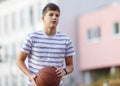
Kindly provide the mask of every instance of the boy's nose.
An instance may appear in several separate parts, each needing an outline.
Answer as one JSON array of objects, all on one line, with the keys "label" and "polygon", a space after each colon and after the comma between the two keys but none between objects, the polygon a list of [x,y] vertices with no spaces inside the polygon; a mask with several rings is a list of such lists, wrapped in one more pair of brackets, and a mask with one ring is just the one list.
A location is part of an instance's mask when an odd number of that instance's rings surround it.
[{"label": "boy's nose", "polygon": [[56,15],[53,15],[52,19],[53,18],[57,18]]}]

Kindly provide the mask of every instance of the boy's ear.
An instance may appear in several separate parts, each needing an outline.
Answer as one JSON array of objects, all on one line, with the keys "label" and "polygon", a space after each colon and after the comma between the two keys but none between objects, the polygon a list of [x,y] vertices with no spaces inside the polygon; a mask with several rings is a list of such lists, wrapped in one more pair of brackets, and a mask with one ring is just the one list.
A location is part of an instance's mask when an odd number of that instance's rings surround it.
[{"label": "boy's ear", "polygon": [[42,16],[42,20],[44,20],[44,16]]}]

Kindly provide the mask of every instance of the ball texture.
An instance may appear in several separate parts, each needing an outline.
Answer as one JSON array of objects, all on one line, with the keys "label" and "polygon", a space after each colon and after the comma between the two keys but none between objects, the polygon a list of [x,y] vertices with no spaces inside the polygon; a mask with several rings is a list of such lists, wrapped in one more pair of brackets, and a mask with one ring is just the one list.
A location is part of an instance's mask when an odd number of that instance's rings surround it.
[{"label": "ball texture", "polygon": [[57,76],[56,71],[55,73],[56,68],[52,66],[48,66],[48,67],[43,68],[39,71],[37,75],[36,82],[37,86],[59,86],[60,81],[60,77]]}]

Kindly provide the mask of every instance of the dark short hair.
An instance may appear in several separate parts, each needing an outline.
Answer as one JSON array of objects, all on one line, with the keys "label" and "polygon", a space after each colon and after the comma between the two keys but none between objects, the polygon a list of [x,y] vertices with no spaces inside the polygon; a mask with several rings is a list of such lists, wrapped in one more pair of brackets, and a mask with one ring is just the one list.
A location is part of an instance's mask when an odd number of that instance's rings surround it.
[{"label": "dark short hair", "polygon": [[42,15],[44,15],[49,11],[58,11],[60,14],[60,9],[56,4],[52,3],[48,3],[43,9],[42,11]]}]

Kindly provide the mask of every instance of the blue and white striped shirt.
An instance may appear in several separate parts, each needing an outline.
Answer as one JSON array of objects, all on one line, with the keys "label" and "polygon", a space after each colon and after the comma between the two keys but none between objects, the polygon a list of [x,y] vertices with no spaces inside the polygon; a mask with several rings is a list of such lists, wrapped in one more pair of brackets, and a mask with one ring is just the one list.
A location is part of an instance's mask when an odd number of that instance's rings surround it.
[{"label": "blue and white striped shirt", "polygon": [[22,51],[27,52],[25,53],[29,53],[28,60],[28,67],[31,73],[33,74],[37,74],[40,69],[47,66],[54,66],[62,68],[64,67],[64,61],[65,57],[69,56],[73,56],[75,52],[74,51],[74,50],[71,39],[66,35],[60,32],[55,32],[57,33],[53,36],[49,36],[47,35],[42,31],[37,31],[39,32],[34,32],[28,35],[26,39],[23,44]]}]

